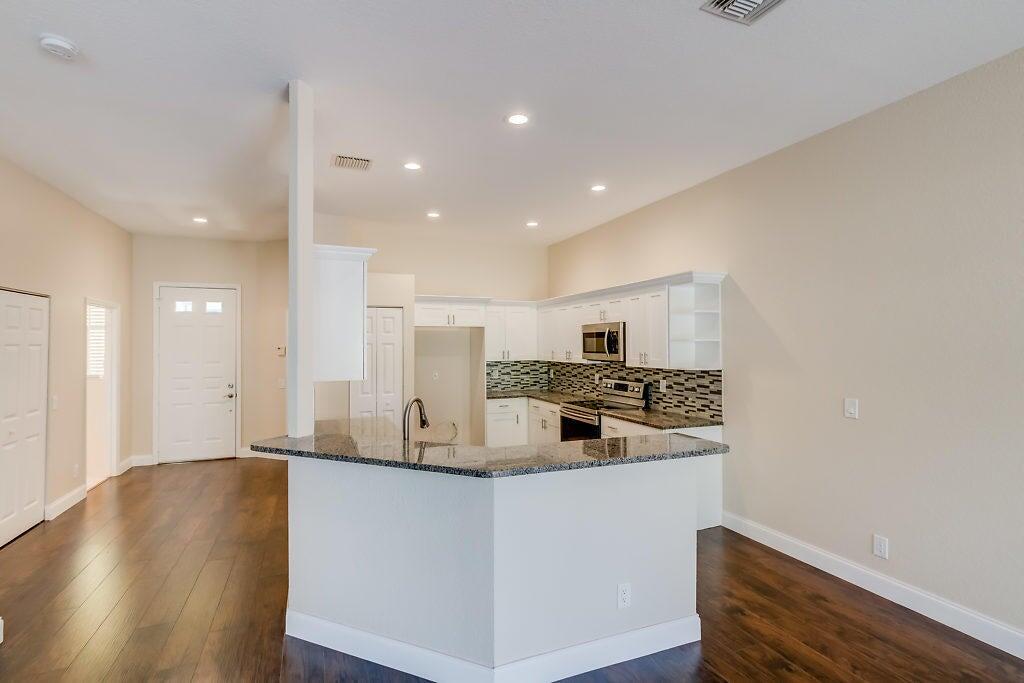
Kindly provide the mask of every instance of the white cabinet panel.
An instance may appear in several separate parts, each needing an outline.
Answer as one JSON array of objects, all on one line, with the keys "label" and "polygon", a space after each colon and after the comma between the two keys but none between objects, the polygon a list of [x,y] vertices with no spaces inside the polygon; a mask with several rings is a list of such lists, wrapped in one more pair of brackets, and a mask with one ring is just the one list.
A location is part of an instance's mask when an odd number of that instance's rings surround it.
[{"label": "white cabinet panel", "polygon": [[423,301],[417,300],[415,306],[415,326],[438,327],[485,327],[485,307],[483,303],[438,301],[428,299]]},{"label": "white cabinet panel", "polygon": [[487,361],[514,360],[532,360],[537,358],[537,312],[534,307],[525,305],[487,305],[485,332],[485,352]]},{"label": "white cabinet panel", "polygon": [[488,306],[485,319],[485,356],[487,361],[495,361],[506,360],[507,347],[506,342],[506,311],[504,307],[498,306]]},{"label": "white cabinet panel", "polygon": [[647,342],[644,366],[648,367],[663,368],[668,368],[668,314],[667,291],[661,290],[647,295],[645,300],[646,308],[647,332]]},{"label": "white cabinet panel", "polygon": [[442,327],[449,326],[451,320],[449,307],[447,304],[431,303],[421,303],[417,302],[415,305],[415,326]]},{"label": "white cabinet panel", "polygon": [[452,326],[459,327],[483,327],[485,324],[485,306],[482,304],[455,304],[451,306],[452,322]]},{"label": "white cabinet panel", "polygon": [[535,399],[529,399],[528,405],[529,415],[529,444],[534,445],[540,445],[560,442],[560,408],[557,404],[553,404]]},{"label": "white cabinet panel", "polygon": [[557,360],[557,352],[556,348],[558,336],[555,327],[556,316],[555,318],[556,309],[550,308],[539,310],[537,317],[538,333],[537,337],[538,341],[538,351],[537,358],[541,360]]},{"label": "white cabinet panel", "polygon": [[529,440],[529,429],[527,415],[527,399],[523,398],[516,399],[491,399],[487,400],[486,421],[486,446],[491,447],[501,447],[527,444]]},{"label": "white cabinet panel", "polygon": [[313,252],[314,273],[313,302],[313,378],[314,382],[357,380],[365,379],[365,330],[367,262],[372,250],[328,245],[314,245]]},{"label": "white cabinet panel", "polygon": [[628,297],[626,303],[626,345],[627,365],[637,367],[642,366],[644,357],[648,344],[648,333],[646,299],[643,294],[635,294]]},{"label": "white cabinet panel", "polygon": [[537,358],[537,313],[535,308],[531,306],[506,306],[505,323],[507,360],[532,360]]}]

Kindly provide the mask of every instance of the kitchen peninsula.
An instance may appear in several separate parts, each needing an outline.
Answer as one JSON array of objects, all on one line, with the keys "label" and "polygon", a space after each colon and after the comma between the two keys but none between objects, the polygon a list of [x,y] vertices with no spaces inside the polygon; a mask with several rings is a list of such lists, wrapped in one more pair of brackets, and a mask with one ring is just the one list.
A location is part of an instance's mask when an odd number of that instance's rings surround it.
[{"label": "kitchen peninsula", "polygon": [[252,445],[254,451],[287,455],[289,463],[289,599],[286,629],[290,635],[436,681],[551,681],[700,639],[700,624],[696,609],[696,463],[704,456],[729,452],[724,444],[673,433],[495,448],[404,441],[391,421],[352,420],[318,424],[316,435],[300,438],[281,437]]}]

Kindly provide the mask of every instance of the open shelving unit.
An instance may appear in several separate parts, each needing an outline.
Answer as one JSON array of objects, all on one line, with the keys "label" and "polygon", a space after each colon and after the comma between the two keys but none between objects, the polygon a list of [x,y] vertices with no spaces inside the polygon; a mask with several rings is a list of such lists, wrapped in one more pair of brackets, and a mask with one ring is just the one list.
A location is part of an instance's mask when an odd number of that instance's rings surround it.
[{"label": "open shelving unit", "polygon": [[669,287],[669,363],[671,368],[686,369],[722,369],[721,296],[721,283],[724,273],[695,273],[689,281],[671,283]]}]

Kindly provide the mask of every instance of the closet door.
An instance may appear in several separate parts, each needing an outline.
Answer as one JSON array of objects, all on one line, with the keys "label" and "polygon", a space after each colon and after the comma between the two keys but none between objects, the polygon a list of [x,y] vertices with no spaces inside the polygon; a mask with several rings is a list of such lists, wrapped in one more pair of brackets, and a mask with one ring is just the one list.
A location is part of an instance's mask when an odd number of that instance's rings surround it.
[{"label": "closet door", "polygon": [[[366,316],[366,341],[365,354],[367,371],[365,380],[350,382],[350,417],[354,419],[363,418],[381,418],[400,428],[403,406],[404,359],[404,318],[402,308],[367,307]],[[366,433],[365,428],[353,432]]]},{"label": "closet door", "polygon": [[47,298],[0,290],[0,547],[44,519],[44,481],[45,473],[49,302]]},{"label": "closet door", "polygon": [[387,419],[400,428],[403,408],[403,366],[404,356],[403,333],[403,310],[399,308],[377,308],[376,313],[376,348],[377,400],[376,409],[377,417]]},{"label": "closet door", "polygon": [[366,311],[364,356],[366,364],[366,377],[363,381],[350,381],[350,418],[373,418],[377,416],[378,396],[377,350],[378,308],[367,307]]}]

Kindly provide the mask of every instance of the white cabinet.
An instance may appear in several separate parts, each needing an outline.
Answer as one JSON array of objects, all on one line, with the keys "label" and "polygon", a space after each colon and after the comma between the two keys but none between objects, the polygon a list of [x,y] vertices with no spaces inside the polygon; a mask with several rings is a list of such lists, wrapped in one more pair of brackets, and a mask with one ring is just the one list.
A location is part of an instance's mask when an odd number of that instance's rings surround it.
[{"label": "white cabinet", "polygon": [[538,310],[537,317],[538,333],[537,337],[538,341],[538,351],[537,358],[541,360],[557,360],[558,335],[555,326],[555,317],[556,309],[552,308]]},{"label": "white cabinet", "polygon": [[538,341],[539,347],[538,358],[542,360],[561,361],[582,361],[582,344],[581,327],[585,311],[585,306],[581,305],[552,307],[543,309],[538,313]]},{"label": "white cabinet", "polygon": [[560,409],[558,405],[535,399],[528,399],[529,421],[529,445],[540,445],[560,442]]},{"label": "white cabinet", "polygon": [[536,359],[538,355],[537,316],[536,308],[529,305],[488,305],[486,313],[485,336],[485,352],[487,361],[510,360],[529,360]]},{"label": "white cabinet", "polygon": [[360,380],[365,379],[365,327],[367,280],[367,260],[377,250],[373,249],[315,244],[313,248],[313,294],[312,298],[313,358],[313,382]]},{"label": "white cabinet", "polygon": [[660,430],[624,420],[603,416],[601,417],[602,438],[607,438],[653,434],[660,433]]},{"label": "white cabinet", "polygon": [[485,327],[485,305],[480,302],[451,300],[443,298],[417,297],[415,305],[415,327]]},{"label": "white cabinet", "polygon": [[633,294],[626,297],[625,308],[627,365],[638,367],[651,367],[664,368],[668,367],[668,310],[667,293],[664,288]]},{"label": "white cabinet", "polygon": [[526,398],[516,398],[514,399],[488,399],[486,409],[486,431],[485,442],[487,447],[501,447],[528,444],[528,430],[527,407],[528,403]]}]

